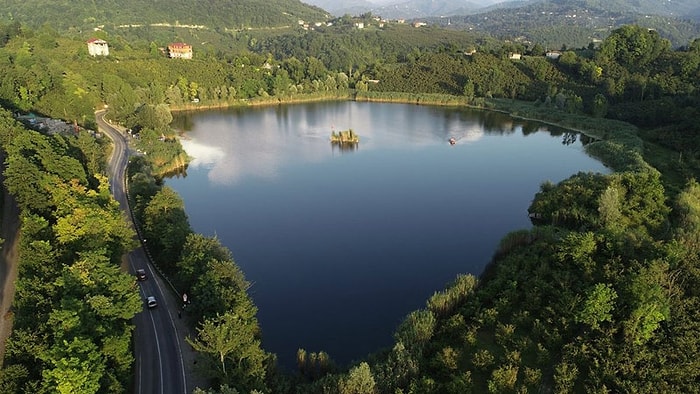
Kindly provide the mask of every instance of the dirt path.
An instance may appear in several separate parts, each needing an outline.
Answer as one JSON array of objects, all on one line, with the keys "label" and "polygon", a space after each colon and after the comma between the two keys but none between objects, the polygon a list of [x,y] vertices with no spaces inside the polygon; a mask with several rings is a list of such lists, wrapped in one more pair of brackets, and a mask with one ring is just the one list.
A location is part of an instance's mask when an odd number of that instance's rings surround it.
[{"label": "dirt path", "polygon": [[[0,237],[4,240],[0,254],[0,367],[1,369],[4,358],[6,340],[10,335],[12,328],[12,317],[11,308],[15,291],[15,282],[17,275],[18,249],[19,237],[19,210],[15,200],[6,190],[2,185],[2,216],[0,224]],[[4,177],[0,170],[0,182],[4,182]],[[0,154],[0,160],[4,163],[4,154]]]}]

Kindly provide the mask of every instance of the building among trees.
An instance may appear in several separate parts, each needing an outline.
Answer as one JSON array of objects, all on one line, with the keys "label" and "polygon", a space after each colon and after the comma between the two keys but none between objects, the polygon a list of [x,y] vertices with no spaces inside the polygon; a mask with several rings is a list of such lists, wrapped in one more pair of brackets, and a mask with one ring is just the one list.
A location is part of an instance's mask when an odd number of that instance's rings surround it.
[{"label": "building among trees", "polygon": [[87,41],[88,51],[91,56],[109,56],[109,49],[108,44],[105,40],[94,38]]},{"label": "building among trees", "polygon": [[171,58],[192,59],[193,52],[192,50],[192,46],[188,44],[180,42],[175,43],[168,44],[168,56]]}]

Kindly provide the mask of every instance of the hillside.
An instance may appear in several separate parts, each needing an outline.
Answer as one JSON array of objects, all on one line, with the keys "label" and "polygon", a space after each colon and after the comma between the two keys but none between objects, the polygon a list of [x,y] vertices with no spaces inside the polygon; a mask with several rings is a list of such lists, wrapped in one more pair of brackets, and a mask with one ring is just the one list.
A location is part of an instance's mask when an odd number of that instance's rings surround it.
[{"label": "hillside", "polygon": [[342,16],[347,14],[355,16],[355,15],[359,15],[377,8],[377,4],[366,0],[348,0],[341,2],[334,0],[304,0],[304,2],[321,8],[336,16]]},{"label": "hillside", "polygon": [[480,14],[496,10],[518,8],[538,3],[575,4],[580,7],[604,10],[608,12],[627,14],[656,15],[700,21],[700,4],[695,0],[676,0],[672,1],[644,0],[543,0],[515,0],[509,1],[487,0],[398,0],[390,1],[368,0],[352,0],[341,2],[330,0],[305,0],[306,3],[316,5],[338,16],[346,14],[357,15],[368,12],[390,19],[412,19],[430,17],[461,16],[465,15]]},{"label": "hillside", "polygon": [[467,9],[470,13],[482,7],[484,2],[465,0],[407,0],[409,1],[399,2],[379,7],[372,12],[383,17],[393,19],[406,19],[419,18],[431,16],[437,16],[452,15],[462,13]]},{"label": "hillside", "polygon": [[302,3],[298,0],[213,0],[209,1],[195,0],[154,0],[145,2],[133,0],[109,0],[98,2],[84,0],[62,1],[30,0],[1,0],[0,7],[3,11],[0,17],[0,22],[16,21],[33,28],[48,24],[59,30],[79,31],[104,26],[137,25],[187,25],[219,30],[264,27],[296,26],[299,20],[310,21],[323,21],[329,17],[323,9]]},{"label": "hillside", "polygon": [[306,3],[312,4],[327,10],[337,16],[347,15],[356,16],[369,12],[387,19],[412,19],[431,16],[458,15],[470,14],[491,4],[498,3],[499,0],[387,0],[350,0],[341,2],[334,0],[305,0]]},{"label": "hillside", "polygon": [[[698,4],[697,0],[675,0],[671,1],[647,0],[579,0],[575,2],[586,7],[597,9],[606,10],[610,12],[629,13],[635,13],[647,15],[657,15],[681,18],[685,18],[692,14],[693,10],[698,10]],[[572,3],[570,0],[550,0],[550,2],[563,4]]]},{"label": "hillside", "polygon": [[700,34],[700,24],[687,19],[676,18],[677,15],[689,15],[695,0],[684,0],[668,3],[668,7],[651,7],[659,2],[645,1],[635,1],[635,7],[629,0],[619,0],[611,2],[603,2],[596,0],[547,0],[538,2],[528,2],[518,7],[513,7],[517,2],[501,4],[505,8],[496,8],[484,13],[443,18],[432,18],[428,22],[457,29],[485,32],[504,39],[515,39],[525,43],[532,42],[543,44],[550,48],[558,49],[563,46],[572,47],[583,47],[594,41],[604,39],[611,30],[626,24],[635,24],[658,31],[661,36],[670,40],[674,47],[686,45]]}]

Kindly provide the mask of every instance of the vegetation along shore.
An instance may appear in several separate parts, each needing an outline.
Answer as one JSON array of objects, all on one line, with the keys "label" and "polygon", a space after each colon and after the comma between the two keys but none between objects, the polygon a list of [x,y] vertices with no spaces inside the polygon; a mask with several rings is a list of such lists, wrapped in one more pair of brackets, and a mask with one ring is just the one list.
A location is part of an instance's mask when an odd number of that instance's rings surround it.
[{"label": "vegetation along shore", "polygon": [[[106,164],[112,147],[96,130],[95,110],[107,109],[107,120],[131,131],[128,144],[135,153],[126,171],[131,209],[152,259],[178,292],[206,302],[192,303],[181,317],[196,334],[187,340],[199,358],[186,371],[208,383],[195,393],[306,393],[697,392],[700,362],[700,184],[700,38],[675,45],[654,29],[634,24],[618,26],[582,47],[546,48],[547,44],[471,31],[386,21],[371,15],[334,17],[304,3],[283,0],[239,2],[235,20],[213,11],[209,27],[196,22],[197,9],[164,27],[155,24],[170,19],[155,4],[141,9],[126,1],[111,23],[81,26],[102,17],[66,18],[34,3],[38,26],[22,20],[26,4],[12,4],[13,20],[0,19],[0,147],[5,155],[3,189],[17,200],[20,230],[14,299],[2,327],[8,331],[0,373],[1,393],[118,393],[135,392],[134,318],[145,307],[133,276],[120,269],[123,255],[137,247],[136,236],[110,192]],[[335,365],[331,354],[298,350],[296,371],[284,371],[261,345],[262,335],[245,275],[219,240],[193,232],[182,199],[162,182],[165,175],[186,167],[189,159],[171,125],[173,111],[284,104],[317,100],[350,100],[460,106],[499,111],[576,130],[593,137],[586,150],[615,172],[607,174],[578,173],[557,184],[543,183],[528,209],[535,226],[505,235],[482,275],[460,275],[427,300],[424,308],[409,313],[395,331],[392,345],[350,365]],[[55,133],[19,117],[29,112],[64,121],[70,128]],[[76,25],[50,25],[71,19]],[[152,23],[131,23],[137,16]]]}]

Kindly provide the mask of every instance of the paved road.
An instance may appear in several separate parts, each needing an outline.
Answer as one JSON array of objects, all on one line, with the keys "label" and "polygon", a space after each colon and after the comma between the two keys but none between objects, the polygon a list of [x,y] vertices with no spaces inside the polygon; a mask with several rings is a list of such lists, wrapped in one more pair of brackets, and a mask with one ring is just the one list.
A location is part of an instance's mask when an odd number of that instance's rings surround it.
[{"label": "paved road", "polygon": [[[141,295],[144,301],[144,311],[134,316],[135,332],[134,337],[136,364],[136,371],[134,392],[138,394],[172,394],[187,393],[187,383],[178,331],[171,311],[175,311],[178,307],[174,302],[165,285],[156,274],[143,247],[139,247],[127,255],[130,270],[133,274],[136,269],[145,269],[149,279],[139,282]],[[108,164],[111,192],[122,208],[130,217],[124,185],[124,174],[130,153],[125,135],[119,129],[112,126],[104,120],[104,111],[96,112],[97,127],[114,141],[114,150]],[[156,308],[148,309],[145,304],[146,296],[155,296],[159,304]]]}]

